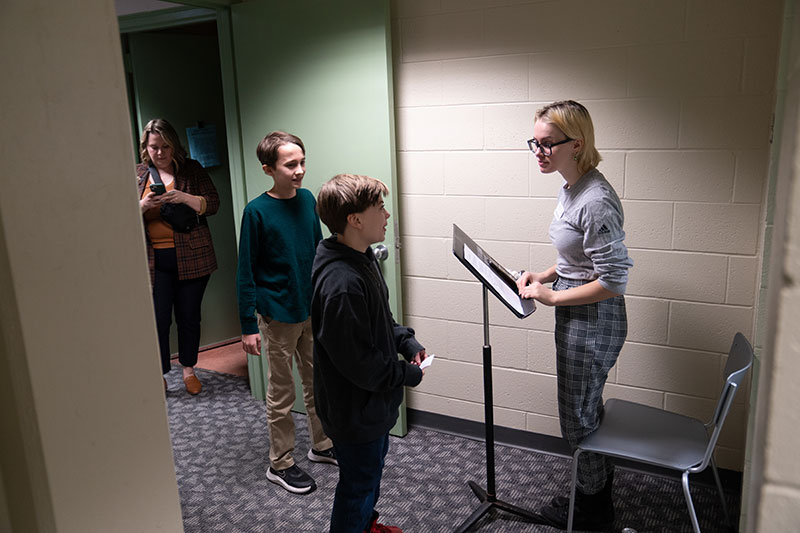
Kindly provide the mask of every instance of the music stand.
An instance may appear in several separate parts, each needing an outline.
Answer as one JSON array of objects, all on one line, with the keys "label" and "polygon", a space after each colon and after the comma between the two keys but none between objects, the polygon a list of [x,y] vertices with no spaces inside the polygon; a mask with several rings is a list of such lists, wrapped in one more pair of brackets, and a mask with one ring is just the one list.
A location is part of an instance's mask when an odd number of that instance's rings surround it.
[{"label": "music stand", "polygon": [[484,341],[483,350],[483,367],[484,387],[487,487],[484,491],[476,482],[468,481],[468,485],[481,502],[477,509],[457,528],[456,533],[464,533],[490,510],[495,508],[527,518],[531,523],[550,524],[541,515],[497,499],[495,477],[493,399],[491,348],[489,340],[488,295],[490,291],[519,318],[525,318],[535,311],[535,302],[531,299],[523,299],[519,297],[514,276],[496,261],[454,224],[453,229],[453,253],[458,259],[482,284]]}]

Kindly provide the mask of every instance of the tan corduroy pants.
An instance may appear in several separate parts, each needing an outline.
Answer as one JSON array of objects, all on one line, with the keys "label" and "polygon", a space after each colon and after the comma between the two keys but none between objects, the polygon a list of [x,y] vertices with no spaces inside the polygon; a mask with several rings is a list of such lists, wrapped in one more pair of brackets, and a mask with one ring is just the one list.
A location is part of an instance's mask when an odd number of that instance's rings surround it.
[{"label": "tan corduroy pants", "polygon": [[313,340],[310,318],[301,323],[284,323],[259,315],[258,323],[268,360],[268,384],[266,398],[266,408],[270,442],[269,457],[272,469],[281,470],[294,465],[293,453],[295,444],[295,426],[291,412],[295,399],[295,389],[292,368],[292,359],[296,361],[298,372],[302,382],[303,398],[307,413],[312,447],[317,450],[326,450],[332,446],[331,440],[325,435],[315,410],[313,383]]}]

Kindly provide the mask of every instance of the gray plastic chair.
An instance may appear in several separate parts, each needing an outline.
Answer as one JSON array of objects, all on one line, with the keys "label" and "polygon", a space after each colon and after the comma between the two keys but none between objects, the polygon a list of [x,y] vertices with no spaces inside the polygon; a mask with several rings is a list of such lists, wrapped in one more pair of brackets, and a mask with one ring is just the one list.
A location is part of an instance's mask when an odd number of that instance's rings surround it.
[{"label": "gray plastic chair", "polygon": [[603,416],[599,427],[579,444],[573,456],[572,475],[568,525],[568,533],[572,533],[578,465],[578,459],[581,453],[590,452],[634,461],[681,471],[683,491],[695,533],[701,533],[689,489],[689,475],[701,472],[711,463],[714,476],[728,525],[731,524],[718,472],[713,460],[713,451],[735,395],[753,361],[753,348],[742,333],[736,333],[725,368],[726,379],[713,418],[708,423],[686,416],[639,404],[612,398],[605,403]]}]

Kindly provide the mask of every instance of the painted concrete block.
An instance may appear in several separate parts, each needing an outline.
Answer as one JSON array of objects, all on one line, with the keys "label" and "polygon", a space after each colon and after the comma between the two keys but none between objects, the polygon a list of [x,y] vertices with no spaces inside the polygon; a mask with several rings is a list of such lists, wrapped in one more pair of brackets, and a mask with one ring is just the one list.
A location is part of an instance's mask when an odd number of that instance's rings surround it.
[{"label": "painted concrete block", "polygon": [[445,154],[441,152],[398,152],[398,188],[403,194],[422,195],[442,195],[444,191],[444,160]]},{"label": "painted concrete block", "polygon": [[526,198],[486,198],[486,229],[481,237],[488,239],[521,241],[545,243],[549,242],[548,232],[556,204],[554,200],[548,199]]},{"label": "painted concrete block", "polygon": [[620,198],[625,198],[625,181],[626,177],[625,162],[626,156],[625,152],[617,151],[600,150],[601,160],[597,168],[604,176],[609,183],[614,189]]},{"label": "painted concrete block", "polygon": [[442,63],[438,61],[430,62],[398,63],[394,65],[395,103],[397,107],[422,106],[441,105],[443,101]]},{"label": "painted concrete block", "polygon": [[671,346],[723,353],[727,353],[735,333],[740,330],[748,339],[752,338],[753,316],[753,308],[682,302],[671,302],[669,328],[669,342]]},{"label": "painted concrete block", "polygon": [[494,387],[495,405],[527,412],[549,415],[553,416],[557,415],[557,390],[555,377],[523,371],[494,368]]},{"label": "painted concrete block", "polygon": [[487,150],[523,150],[530,154],[526,141],[532,137],[534,118],[536,110],[547,102],[541,103],[517,104],[501,104],[484,106],[484,132],[485,146]]},{"label": "painted concrete block", "polygon": [[[453,399],[431,394],[420,392],[414,389],[408,389],[408,407],[417,410],[433,413],[442,414],[467,420],[482,422],[484,418],[484,402],[471,402]],[[510,428],[524,430],[526,426],[526,418],[525,413],[519,411],[495,407],[494,412],[495,425]]]},{"label": "painted concrete block", "polygon": [[627,54],[628,66],[628,96],[636,98],[647,97],[670,97],[683,94],[691,90],[691,85],[686,83],[686,67],[685,62],[688,51],[686,44],[678,42],[669,42],[650,45],[643,45],[626,48],[623,52]]},{"label": "painted concrete block", "polygon": [[470,235],[479,235],[485,232],[485,200],[481,198],[403,195],[401,199],[401,228],[403,236],[452,237],[452,227],[455,223]]},{"label": "painted concrete block", "polygon": [[406,236],[402,240],[402,258],[403,272],[404,276],[434,278],[447,278],[447,262],[449,258],[449,251],[446,246],[447,240],[443,238],[435,238]]},{"label": "painted concrete block", "polygon": [[626,305],[628,324],[628,331],[627,342],[635,342],[653,344],[666,344],[668,323],[669,303],[666,299],[648,298],[626,295]]},{"label": "painted concrete block", "polygon": [[398,150],[402,151],[417,150],[423,151],[430,150],[479,150],[483,148],[483,111],[481,107],[473,106],[455,106],[453,107],[427,107],[401,108],[397,109],[397,138]]},{"label": "painted concrete block", "polygon": [[633,295],[714,303],[724,303],[725,299],[727,272],[727,258],[720,255],[635,249],[629,252],[635,263],[628,283],[628,293]]},{"label": "painted concrete block", "polygon": [[479,306],[473,305],[473,294],[478,286],[477,282],[473,283],[459,282],[421,278],[404,277],[404,310],[407,315],[414,316],[474,322],[482,321],[482,312]]},{"label": "painted concrete block", "polygon": [[440,0],[442,12],[461,11],[513,5],[530,3],[534,0]]},{"label": "painted concrete block", "polygon": [[[490,332],[490,341],[492,348],[492,358],[493,368],[497,369],[502,368],[516,370],[527,370],[527,359],[528,333],[525,329],[493,326]],[[479,349],[482,355],[483,340],[482,337],[480,343],[474,345],[474,349]],[[482,324],[480,328],[482,334]]]},{"label": "painted concrete block", "polygon": [[757,285],[759,262],[758,257],[738,257],[734,256],[729,258],[729,264],[727,286],[726,303],[736,305],[752,306],[755,302],[755,297]]},{"label": "painted concrete block", "polygon": [[450,152],[445,155],[444,164],[444,171],[445,193],[449,195],[478,196],[528,196],[528,155],[522,152]]},{"label": "painted concrete block", "polygon": [[557,416],[550,416],[538,414],[528,413],[526,417],[526,427],[527,431],[533,432],[545,435],[556,436],[560,437],[561,435],[559,420]]},{"label": "painted concrete block", "polygon": [[754,255],[757,249],[759,230],[760,205],[750,204],[721,204],[677,203],[675,207],[675,214],[673,247],[677,249],[735,254]]},{"label": "painted concrete block", "polygon": [[549,268],[556,263],[557,255],[557,250],[550,244],[531,243],[530,248],[530,259],[527,265],[524,269],[533,272],[541,272]]},{"label": "painted concrete block", "polygon": [[457,359],[449,352],[448,337],[448,332],[450,328],[451,321],[406,315],[403,319],[402,323],[415,331],[415,336],[426,349],[428,353],[433,353],[438,357],[442,357],[448,359]]},{"label": "painted concrete block", "polygon": [[[670,2],[662,0],[644,4],[631,0],[620,0],[612,2],[599,3],[580,1],[554,1],[485,10],[485,33],[486,53],[493,54],[501,51],[514,52],[533,52],[601,48],[630,44],[660,42],[681,38],[683,34],[683,12]],[[560,19],[569,21],[570,31],[565,33],[559,24],[537,23],[547,13],[559,13]],[[603,20],[605,24],[596,24],[597,20]]]},{"label": "painted concrete block", "polygon": [[418,61],[425,61],[484,55],[481,37],[482,33],[483,19],[482,13],[478,11],[440,14],[401,20],[401,26],[403,49],[403,60],[407,62]]},{"label": "painted concrete block", "polygon": [[534,101],[554,101],[568,99],[581,100],[611,98],[621,98],[626,96],[626,62],[620,60],[619,49],[607,48],[606,49],[571,51],[556,51],[530,55],[530,92],[527,99]]},{"label": "painted concrete block", "polygon": [[719,355],[715,354],[675,348],[626,342],[617,364],[617,384],[635,386],[656,390],[712,398],[718,395],[717,382],[719,362]]},{"label": "painted concrete block", "polygon": [[721,96],[738,94],[742,83],[742,70],[744,48],[742,38],[727,38],[723,39],[658,43],[653,45],[635,46],[628,48],[629,88],[628,97],[673,96]]},{"label": "painted concrete block", "polygon": [[680,115],[680,104],[675,98],[653,98],[651,99],[632,99],[589,102],[585,104],[592,116],[595,127],[596,143],[599,149],[669,149],[677,147]]},{"label": "painted concrete block", "polygon": [[690,40],[735,37],[756,37],[773,35],[780,27],[780,19],[782,15],[782,3],[776,0],[768,0],[754,4],[745,0],[692,0],[687,4],[686,37]]},{"label": "painted concrete block", "polygon": [[631,199],[656,200],[676,200],[706,202],[729,202],[732,197],[734,174],[734,155],[728,151],[644,151],[628,153],[626,161],[626,198]]},{"label": "painted concrete block", "polygon": [[682,104],[679,143],[680,148],[711,149],[766,149],[771,135],[769,129],[772,111],[772,100],[759,96],[728,96],[726,97],[694,97],[685,99]]},{"label": "painted concrete block", "polygon": [[743,448],[733,449],[718,445],[714,452],[714,456],[717,467],[736,471],[742,471],[745,457],[745,453]]},{"label": "painted concrete block", "polygon": [[736,152],[736,167],[734,185],[734,195],[733,202],[738,203],[761,203],[764,199],[764,192],[768,178],[768,153],[766,149],[744,150]]},{"label": "painted concrete block", "polygon": [[744,94],[759,94],[765,96],[770,95],[775,89],[775,81],[777,77],[777,72],[779,52],[779,32],[776,31],[768,37],[751,38],[745,39],[745,48],[742,86]]},{"label": "painted concrete block", "polygon": [[452,104],[517,102],[528,100],[528,57],[524,55],[501,56],[445,61],[442,66],[443,103]]},{"label": "painted concrete block", "polygon": [[483,329],[482,323],[474,322],[460,322],[449,320],[446,328],[447,350],[448,358],[459,361],[467,362],[475,364],[482,364]]},{"label": "painted concrete block", "polygon": [[483,402],[482,366],[478,364],[472,364],[442,359],[437,359],[426,373],[422,381],[414,390],[423,393],[433,394],[459,400],[474,402]]},{"label": "painted concrete block", "polygon": [[623,207],[625,219],[624,226],[626,234],[625,243],[628,248],[669,249],[672,243],[673,205],[667,202],[647,201],[639,201],[623,200]]},{"label": "painted concrete block", "polygon": [[556,375],[556,356],[554,332],[549,332],[529,330],[527,333],[527,351],[528,355],[527,368],[532,371],[545,374]]},{"label": "painted concrete block", "polygon": [[429,0],[393,0],[390,2],[391,8],[391,14],[392,18],[420,17],[439,13],[440,9],[439,2],[432,2]]}]

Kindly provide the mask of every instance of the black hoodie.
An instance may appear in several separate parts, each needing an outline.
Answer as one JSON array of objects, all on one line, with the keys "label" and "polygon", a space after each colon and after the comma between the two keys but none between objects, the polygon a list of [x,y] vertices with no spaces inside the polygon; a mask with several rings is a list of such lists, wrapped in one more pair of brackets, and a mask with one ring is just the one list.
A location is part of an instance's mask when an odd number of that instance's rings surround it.
[{"label": "black hoodie", "polygon": [[387,288],[371,248],[362,253],[340,243],[333,236],[319,242],[312,270],[313,293],[311,311],[314,345],[314,385],[316,410],[327,436],[345,442],[358,443],[372,441],[386,434],[396,422],[404,386],[416,386],[422,379],[422,369],[396,357],[399,352],[408,361],[423,348],[414,337],[414,330],[395,323],[389,307]]}]

